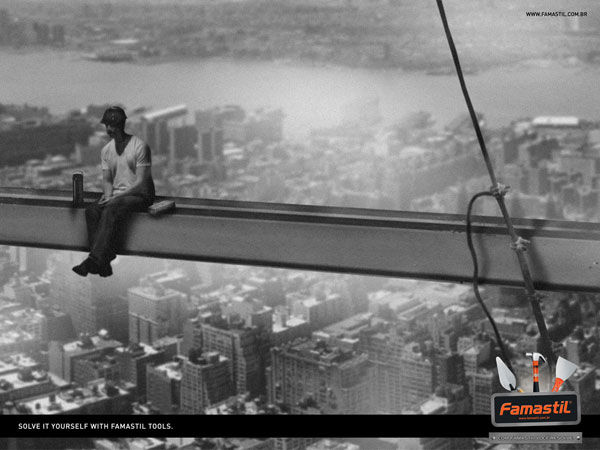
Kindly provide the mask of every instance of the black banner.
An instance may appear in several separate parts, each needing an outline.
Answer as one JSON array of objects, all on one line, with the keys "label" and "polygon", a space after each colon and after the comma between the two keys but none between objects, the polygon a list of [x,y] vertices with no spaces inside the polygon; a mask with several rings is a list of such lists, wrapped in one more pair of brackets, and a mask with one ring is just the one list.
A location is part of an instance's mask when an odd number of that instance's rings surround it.
[{"label": "black banner", "polygon": [[[105,437],[319,437],[481,437],[487,438],[490,432],[497,431],[488,415],[301,415],[128,415],[118,416],[88,415],[6,415],[1,417],[0,437],[60,437],[69,438],[86,437],[90,438]],[[600,415],[583,416],[579,425],[543,427],[547,431],[581,432],[587,437],[600,437]],[[540,427],[507,427],[501,431],[540,431]]]}]

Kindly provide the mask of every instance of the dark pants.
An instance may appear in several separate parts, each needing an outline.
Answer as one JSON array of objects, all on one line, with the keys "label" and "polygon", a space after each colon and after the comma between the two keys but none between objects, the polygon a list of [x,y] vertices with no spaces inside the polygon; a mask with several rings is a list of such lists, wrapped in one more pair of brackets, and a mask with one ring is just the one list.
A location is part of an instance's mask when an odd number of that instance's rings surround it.
[{"label": "dark pants", "polygon": [[90,259],[100,266],[106,265],[116,257],[116,251],[121,243],[121,237],[125,233],[127,220],[132,212],[140,211],[145,211],[153,202],[153,198],[149,197],[133,195],[128,195],[113,199],[108,202],[101,205],[95,203],[86,208],[86,219],[89,245],[90,247]]}]

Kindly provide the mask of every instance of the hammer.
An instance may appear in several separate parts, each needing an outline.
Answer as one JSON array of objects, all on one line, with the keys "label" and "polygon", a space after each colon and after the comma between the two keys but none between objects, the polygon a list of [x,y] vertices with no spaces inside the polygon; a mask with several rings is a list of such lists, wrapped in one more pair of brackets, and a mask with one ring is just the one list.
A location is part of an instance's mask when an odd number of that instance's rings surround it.
[{"label": "hammer", "polygon": [[531,357],[533,362],[533,392],[539,392],[539,361],[541,360],[542,364],[547,362],[544,356],[536,351],[532,353],[526,353],[525,356],[527,357]]}]

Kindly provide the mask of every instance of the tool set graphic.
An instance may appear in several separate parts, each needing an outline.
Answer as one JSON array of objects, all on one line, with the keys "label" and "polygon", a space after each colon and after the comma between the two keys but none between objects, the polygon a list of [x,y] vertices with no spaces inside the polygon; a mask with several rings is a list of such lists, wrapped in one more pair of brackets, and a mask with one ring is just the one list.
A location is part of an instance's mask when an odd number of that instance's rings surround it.
[{"label": "tool set graphic", "polygon": [[[517,387],[517,383],[515,375],[507,366],[500,357],[496,357],[496,361],[499,379],[503,388],[510,392],[515,391],[522,393],[524,392],[521,388]],[[558,392],[563,383],[576,371],[578,366],[562,357],[559,357],[557,361],[555,382],[551,392]],[[543,364],[547,362],[545,357],[541,354],[536,352],[532,352],[525,355],[532,358],[533,372],[533,392],[539,392],[539,368],[540,362]]]}]

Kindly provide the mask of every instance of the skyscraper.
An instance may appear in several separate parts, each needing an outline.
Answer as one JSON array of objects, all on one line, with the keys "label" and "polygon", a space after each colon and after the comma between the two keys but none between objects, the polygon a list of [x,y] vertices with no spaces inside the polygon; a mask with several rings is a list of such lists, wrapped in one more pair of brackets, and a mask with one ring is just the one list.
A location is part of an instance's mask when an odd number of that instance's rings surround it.
[{"label": "skyscraper", "polygon": [[88,333],[93,334],[102,329],[108,330],[110,335],[120,340],[127,341],[127,305],[122,296],[123,292],[122,281],[118,276],[108,279],[97,277],[78,278],[73,276],[71,268],[81,257],[75,253],[69,252],[53,253],[49,259],[50,275],[50,295],[52,303],[71,316],[74,328],[77,333]]},{"label": "skyscraper", "polygon": [[203,351],[211,351],[218,352],[228,358],[230,362],[230,368],[236,394],[243,394],[249,391],[251,395],[258,395],[264,393],[265,387],[264,375],[268,357],[269,333],[262,328],[245,326],[243,322],[235,322],[229,323],[222,318],[217,317],[198,324],[200,329],[202,346]]},{"label": "skyscraper", "polygon": [[186,297],[183,293],[170,289],[166,289],[157,283],[147,283],[142,279],[142,286],[135,287],[128,289],[129,317],[129,332],[130,342],[142,342],[150,344],[163,337],[176,335],[182,333],[186,315]]},{"label": "skyscraper", "polygon": [[480,368],[477,372],[470,372],[467,374],[467,378],[469,386],[469,392],[472,402],[472,414],[490,414],[490,399],[493,394],[502,391],[501,387],[495,372],[485,369]]},{"label": "skyscraper", "polygon": [[196,112],[195,117],[198,134],[198,161],[205,163],[215,162],[223,156],[223,145],[224,143],[222,119],[216,110],[202,110]]},{"label": "skyscraper", "polygon": [[272,308],[264,306],[261,302],[250,297],[234,296],[232,300],[222,307],[223,313],[228,319],[229,322],[238,319],[244,322],[245,326],[250,327],[256,327],[261,328],[268,332],[272,331],[273,323],[273,313]]},{"label": "skyscraper", "polygon": [[38,276],[42,274],[46,269],[46,262],[49,252],[47,249],[43,249],[30,247],[18,247],[19,257],[19,266],[20,271],[26,271],[34,274]]},{"label": "skyscraper", "polygon": [[119,367],[121,379],[133,383],[137,388],[137,392],[138,396],[144,396],[146,392],[146,374],[147,366],[161,363],[167,361],[167,356],[164,349],[157,348],[144,344],[132,342],[129,346],[117,348],[114,353],[114,357]]},{"label": "skyscraper", "polygon": [[169,158],[171,163],[186,157],[195,157],[196,155],[195,145],[198,140],[198,131],[196,127],[187,125],[177,127],[173,127],[169,129]]},{"label": "skyscraper", "polygon": [[178,413],[180,406],[183,358],[178,358],[177,360],[154,366],[148,366],[146,373],[146,400],[159,410],[163,414],[167,414]]},{"label": "skyscraper", "polygon": [[144,140],[155,154],[167,154],[169,150],[170,137],[169,136],[169,125],[175,122],[179,123],[185,120],[188,113],[186,105],[177,105],[159,110],[146,113],[141,116],[141,133]]},{"label": "skyscraper", "polygon": [[199,352],[192,351],[189,358],[183,358],[181,370],[182,374],[181,385],[181,414],[202,414],[207,407],[226,399],[234,393],[229,367],[228,359],[216,352],[208,352],[200,355]]},{"label": "skyscraper", "polygon": [[367,355],[349,350],[344,350],[337,347],[330,347],[322,340],[304,340],[298,343],[289,344],[271,349],[271,366],[268,372],[269,381],[268,398],[270,403],[286,405],[292,413],[300,414],[310,412],[329,414],[365,414],[371,412],[373,407],[370,391],[370,366]]},{"label": "skyscraper", "polygon": [[[79,339],[68,343],[62,343],[55,341],[51,342],[49,346],[49,366],[50,372],[68,382],[72,382],[78,378],[85,378],[85,376],[76,374],[76,368],[75,361],[79,359],[87,359],[113,353],[114,349],[123,346],[120,342],[110,339],[104,332],[99,335],[95,335],[91,336],[87,334],[81,335]],[[87,373],[88,366],[80,368]]]},{"label": "skyscraper", "polygon": [[596,386],[596,367],[591,364],[583,362],[579,366],[577,370],[567,381],[575,392],[578,392],[581,399],[581,407],[582,414],[596,414],[599,412],[599,408],[597,404]]},{"label": "skyscraper", "polygon": [[352,314],[352,305],[348,298],[343,297],[337,293],[330,293],[319,296],[290,295],[288,300],[291,304],[291,311],[294,316],[301,317],[309,323],[311,329],[316,330],[341,320]]},{"label": "skyscraper", "polygon": [[441,351],[435,358],[435,373],[436,377],[434,385],[443,387],[449,384],[456,384],[460,385],[464,384],[465,380],[464,364],[462,356],[456,353]]},{"label": "skyscraper", "polygon": [[369,337],[366,346],[370,361],[373,365],[373,373],[372,394],[379,413],[386,413],[399,414],[406,410],[415,408],[433,393],[434,388],[433,365],[430,359],[421,353],[416,343],[407,343],[392,331],[387,333],[379,332]]},{"label": "skyscraper", "polygon": [[119,367],[112,351],[108,352],[97,353],[79,358],[72,359],[72,369],[73,377],[72,381],[78,384],[83,385],[98,379],[102,379],[116,381],[120,380],[120,372]]}]

